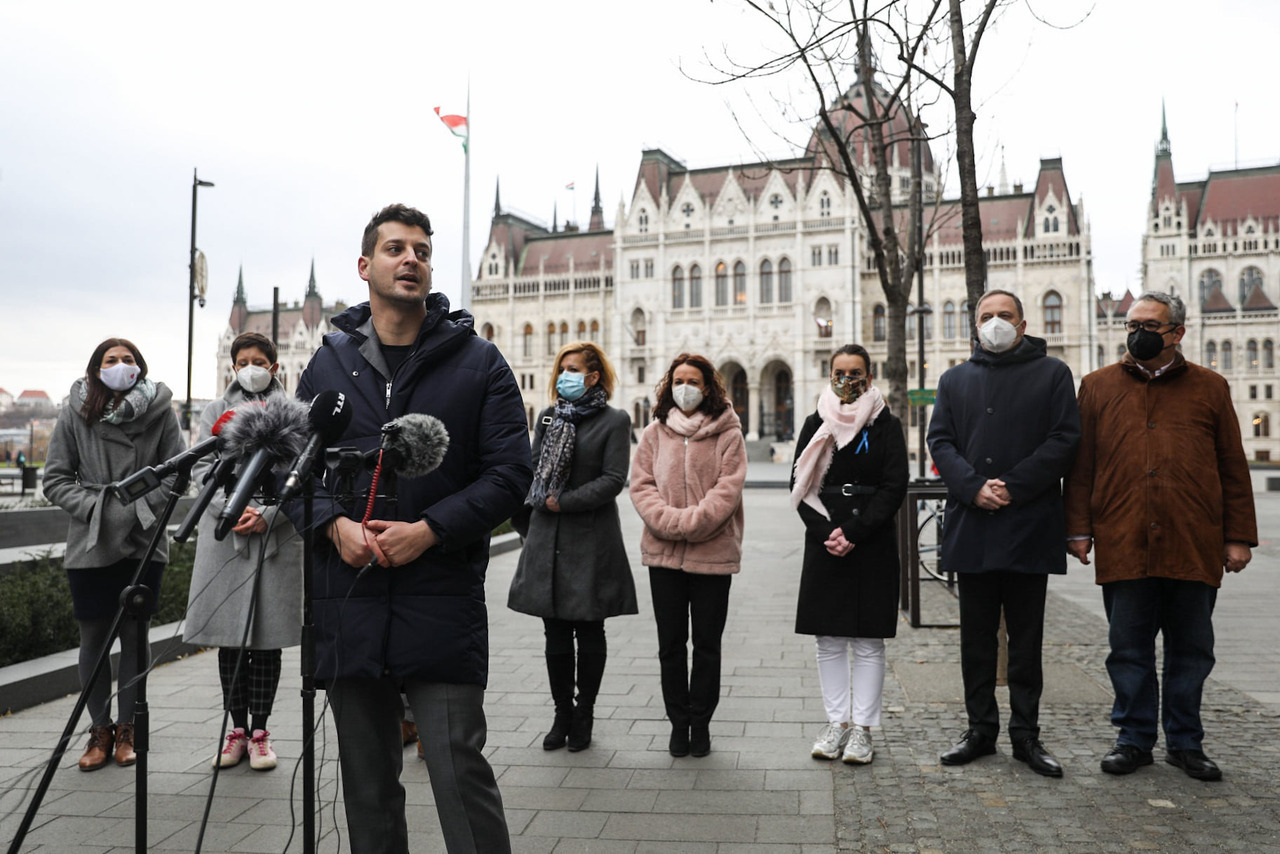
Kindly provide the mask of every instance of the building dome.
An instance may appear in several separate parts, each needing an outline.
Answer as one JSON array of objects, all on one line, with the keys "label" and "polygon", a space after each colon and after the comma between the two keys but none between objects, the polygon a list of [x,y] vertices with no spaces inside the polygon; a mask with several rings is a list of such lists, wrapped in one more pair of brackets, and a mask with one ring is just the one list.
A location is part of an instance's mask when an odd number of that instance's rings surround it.
[{"label": "building dome", "polygon": [[[866,146],[868,134],[865,118],[868,114],[863,85],[859,80],[831,106],[830,111],[834,122],[844,138],[852,142],[851,149],[856,165],[863,169],[873,169],[872,155]],[[885,139],[892,145],[888,153],[890,169],[910,170],[912,153],[912,139],[911,126],[914,119],[900,99],[892,98],[884,88],[872,83],[877,117],[886,118]],[[833,146],[830,133],[819,120],[806,147],[806,155],[812,157],[821,155],[834,164],[840,164],[840,158]],[[922,153],[923,172],[927,176],[934,172],[934,161],[930,147],[926,141]]]}]

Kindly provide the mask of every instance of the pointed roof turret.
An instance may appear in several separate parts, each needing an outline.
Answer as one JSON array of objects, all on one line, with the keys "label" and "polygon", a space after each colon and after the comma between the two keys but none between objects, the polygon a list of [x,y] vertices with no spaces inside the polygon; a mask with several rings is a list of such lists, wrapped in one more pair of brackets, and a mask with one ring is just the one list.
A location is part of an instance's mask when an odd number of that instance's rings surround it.
[{"label": "pointed roof turret", "polygon": [[1164,100],[1162,97],[1162,122],[1161,137],[1157,147],[1157,155],[1166,154],[1171,154],[1171,148],[1167,129],[1166,108]]},{"label": "pointed roof turret", "polygon": [[246,331],[249,314],[247,306],[247,298],[244,287],[243,272],[243,264],[239,269],[238,283],[229,319],[229,325],[236,335]]},{"label": "pointed roof turret", "polygon": [[605,229],[599,185],[599,170],[596,166],[595,187],[591,215],[588,227],[588,231],[600,231]]},{"label": "pointed roof turret", "polygon": [[502,211],[500,200],[500,187],[499,180],[495,178],[495,191],[494,214],[495,217],[501,215]]},{"label": "pointed roof turret", "polygon": [[1004,147],[1002,144],[1001,149],[1001,160],[998,186],[996,191],[1000,195],[1008,195],[1009,189],[1004,152]]},{"label": "pointed roof turret", "polygon": [[558,205],[553,200],[553,219],[551,231],[552,233],[556,233],[558,228]]},{"label": "pointed roof turret", "polygon": [[318,327],[323,319],[323,303],[316,285],[314,257],[311,262],[309,281],[302,308],[302,319],[307,328],[314,329]]},{"label": "pointed roof turret", "polygon": [[244,289],[243,272],[243,268],[242,264],[239,268],[238,282],[234,300],[235,304],[247,303],[247,297]]},{"label": "pointed roof turret", "polygon": [[315,265],[314,256],[311,261],[310,274],[307,290],[305,296],[308,297],[318,296],[316,284]]}]

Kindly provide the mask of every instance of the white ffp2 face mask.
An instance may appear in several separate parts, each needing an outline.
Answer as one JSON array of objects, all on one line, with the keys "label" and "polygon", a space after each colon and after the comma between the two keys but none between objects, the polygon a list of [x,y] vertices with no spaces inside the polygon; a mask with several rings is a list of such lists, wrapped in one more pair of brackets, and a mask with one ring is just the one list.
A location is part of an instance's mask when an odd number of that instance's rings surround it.
[{"label": "white ffp2 face mask", "polygon": [[978,327],[978,338],[984,349],[993,353],[1003,353],[1010,349],[1017,340],[1017,329],[1014,325],[999,317],[993,317]]},{"label": "white ffp2 face mask", "polygon": [[260,393],[264,391],[271,385],[272,373],[267,369],[257,365],[247,365],[236,373],[237,382],[242,389],[250,393]]},{"label": "white ffp2 face mask", "polygon": [[682,412],[689,413],[697,409],[703,401],[704,396],[701,390],[695,386],[686,384],[676,386],[671,390],[674,401]]},{"label": "white ffp2 face mask", "polygon": [[142,370],[138,365],[119,362],[106,368],[100,369],[99,376],[104,385],[113,391],[119,392],[129,390],[136,382]]}]

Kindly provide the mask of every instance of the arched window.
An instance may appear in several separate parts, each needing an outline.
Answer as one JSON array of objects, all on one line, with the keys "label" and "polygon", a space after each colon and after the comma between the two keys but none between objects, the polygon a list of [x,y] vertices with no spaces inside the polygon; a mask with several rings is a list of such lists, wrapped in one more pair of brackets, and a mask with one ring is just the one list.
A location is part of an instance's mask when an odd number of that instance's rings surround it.
[{"label": "arched window", "polygon": [[819,209],[820,217],[829,217],[831,214],[831,198],[828,192],[824,190],[821,194],[819,200]]},{"label": "arched window", "polygon": [[933,334],[933,318],[931,306],[926,302],[919,313],[920,319],[920,323],[923,330],[925,341],[932,340]]},{"label": "arched window", "polygon": [[485,323],[482,327],[481,332],[482,336],[488,341],[492,342],[494,337],[494,326],[490,323]]},{"label": "arched window", "polygon": [[1044,314],[1043,329],[1045,334],[1058,335],[1062,334],[1062,308],[1063,302],[1059,293],[1055,291],[1048,291],[1043,298],[1043,308]]},{"label": "arched window", "polygon": [[562,321],[559,328],[559,346],[562,347],[569,343],[569,326],[567,322]]},{"label": "arched window", "polygon": [[747,301],[746,268],[742,260],[735,263],[733,270],[733,305],[745,305]]},{"label": "arched window", "polygon": [[528,430],[532,431],[534,428],[534,424],[535,412],[534,407],[528,405],[526,414],[527,420]]},{"label": "arched window", "polygon": [[1125,355],[1127,351],[1125,344],[1119,344],[1117,347],[1117,353],[1116,351],[1117,360],[1121,360]]},{"label": "arched window", "polygon": [[1214,341],[1208,341],[1205,346],[1205,362],[1207,366],[1214,370],[1218,370],[1217,346]]},{"label": "arched window", "polygon": [[1258,342],[1254,339],[1249,339],[1246,344],[1246,359],[1245,370],[1251,372],[1256,372],[1259,368],[1259,357]]},{"label": "arched window", "polygon": [[672,279],[671,304],[673,309],[681,309],[684,305],[684,275],[682,267],[676,266],[672,272]]},{"label": "arched window", "polygon": [[821,338],[828,338],[832,336],[832,329],[833,325],[831,304],[827,298],[823,297],[817,300],[814,309],[814,319],[818,329],[818,336]]},{"label": "arched window", "polygon": [[968,300],[964,300],[961,304],[959,310],[959,322],[960,326],[966,329],[966,337],[972,338],[973,334],[971,327],[969,316],[969,308],[970,304]]},{"label": "arched window", "polygon": [[1270,433],[1269,424],[1269,416],[1266,412],[1255,413],[1253,420],[1253,436],[1256,438],[1264,438],[1269,437]]},{"label": "arched window", "polygon": [[913,304],[908,303],[906,311],[906,334],[907,340],[913,341],[916,339],[917,319]]},{"label": "arched window", "polygon": [[646,322],[645,315],[642,309],[637,308],[632,312],[631,319],[631,330],[634,342],[638,346],[644,346],[646,343]]},{"label": "arched window", "polygon": [[728,269],[726,264],[722,260],[715,265],[715,306],[724,306],[728,304]]},{"label": "arched window", "polygon": [[546,351],[547,355],[554,356],[557,351],[555,339],[556,328],[554,322],[548,323],[546,334]]},{"label": "arched window", "polygon": [[783,304],[792,302],[792,265],[788,258],[782,257],[778,264],[778,302]]},{"label": "arched window", "polygon": [[690,267],[689,274],[689,308],[700,308],[702,305],[702,293],[701,286],[702,282],[701,269],[699,265],[695,264]]},{"label": "arched window", "polygon": [[1199,276],[1199,299],[1202,307],[1214,287],[1220,287],[1222,284],[1222,278],[1220,273],[1214,269],[1207,269]]},{"label": "arched window", "polygon": [[944,303],[943,312],[943,335],[944,339],[951,340],[956,337],[956,307],[953,301],[949,300]]},{"label": "arched window", "polygon": [[884,304],[876,304],[873,310],[873,341],[878,342],[882,342],[886,340],[886,312]]},{"label": "arched window", "polygon": [[1260,291],[1263,287],[1264,279],[1261,269],[1251,266],[1244,269],[1241,273],[1239,280],[1239,301],[1242,307],[1249,297],[1251,292],[1256,286]]},{"label": "arched window", "polygon": [[593,319],[590,324],[590,328],[589,333],[591,341],[597,343],[599,339],[600,325],[598,320]]},{"label": "arched window", "polygon": [[523,357],[528,358],[532,357],[534,330],[531,324],[526,323],[523,330],[522,339],[522,353]]},{"label": "arched window", "polygon": [[642,208],[639,212],[637,219],[638,231],[643,234],[648,232],[649,228],[649,217],[646,209]]},{"label": "arched window", "polygon": [[1099,344],[1097,347],[1097,367],[1101,368],[1104,364],[1105,356],[1105,351],[1103,345]]},{"label": "arched window", "polygon": [[1264,339],[1262,347],[1262,370],[1271,371],[1275,369],[1275,349],[1273,339]]},{"label": "arched window", "polygon": [[576,338],[579,340],[585,340],[587,333],[587,326],[585,321],[578,321],[576,328]]},{"label": "arched window", "polygon": [[772,303],[773,299],[773,267],[772,263],[768,258],[761,262],[759,270],[759,299],[760,303],[765,304]]},{"label": "arched window", "polygon": [[1221,345],[1221,364],[1223,372],[1229,372],[1233,370],[1233,346],[1231,341],[1224,341]]}]

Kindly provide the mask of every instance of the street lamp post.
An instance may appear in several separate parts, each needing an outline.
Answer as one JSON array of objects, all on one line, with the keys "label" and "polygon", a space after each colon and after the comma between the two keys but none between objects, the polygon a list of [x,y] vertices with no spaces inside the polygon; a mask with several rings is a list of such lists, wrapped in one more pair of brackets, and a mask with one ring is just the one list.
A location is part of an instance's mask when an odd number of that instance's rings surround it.
[{"label": "street lamp post", "polygon": [[[186,386],[186,398],[183,414],[183,429],[189,432],[191,425],[192,395],[192,373],[194,326],[194,309],[197,298],[196,287],[196,267],[197,195],[199,187],[213,187],[214,183],[198,179],[198,170],[193,169],[190,250],[189,251],[188,334],[188,352]],[[200,307],[204,307],[204,296],[199,295]]]}]

